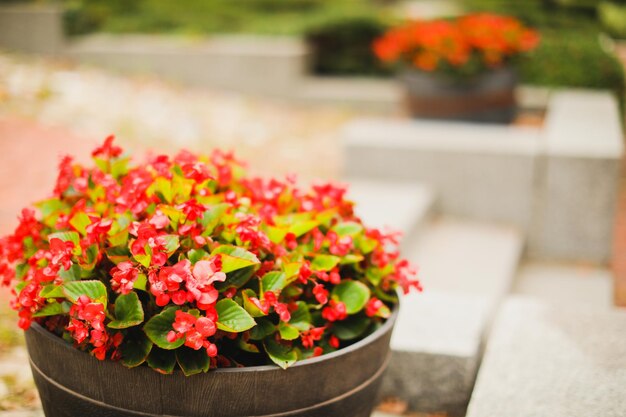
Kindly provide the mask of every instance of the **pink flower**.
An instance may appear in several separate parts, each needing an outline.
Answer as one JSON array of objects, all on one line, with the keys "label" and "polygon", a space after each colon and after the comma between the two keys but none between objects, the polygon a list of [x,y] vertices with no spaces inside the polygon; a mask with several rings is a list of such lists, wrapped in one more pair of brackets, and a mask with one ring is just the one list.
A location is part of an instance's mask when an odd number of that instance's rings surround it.
[{"label": "pink flower", "polygon": [[113,290],[121,294],[129,294],[133,289],[133,285],[139,274],[139,270],[129,261],[125,261],[120,263],[110,271],[111,279],[111,286]]}]

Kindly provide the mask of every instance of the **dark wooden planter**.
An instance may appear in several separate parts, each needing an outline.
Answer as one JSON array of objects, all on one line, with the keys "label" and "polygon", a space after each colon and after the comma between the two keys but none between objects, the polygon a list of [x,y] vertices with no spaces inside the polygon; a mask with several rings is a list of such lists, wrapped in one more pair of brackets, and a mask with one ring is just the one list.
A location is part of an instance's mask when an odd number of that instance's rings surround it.
[{"label": "dark wooden planter", "polygon": [[453,79],[437,74],[427,73],[415,70],[406,71],[401,74],[400,78],[406,89],[406,100],[410,114],[416,118],[439,119],[447,119],[465,121],[501,123],[510,123],[516,115],[516,105],[514,92],[518,79],[515,71],[509,68],[495,70],[466,80]]},{"label": "dark wooden planter", "polygon": [[355,344],[330,354],[304,360],[285,370],[272,366],[214,370],[204,374],[186,377],[180,372],[169,375],[162,375],[145,366],[129,369],[116,362],[98,360],[76,349],[35,323],[25,334],[32,370],[46,417],[89,416],[94,417],[157,416],[196,416],[331,417],[369,417],[376,402],[380,384],[390,356],[389,342],[397,314],[397,307],[391,318],[373,334]]}]

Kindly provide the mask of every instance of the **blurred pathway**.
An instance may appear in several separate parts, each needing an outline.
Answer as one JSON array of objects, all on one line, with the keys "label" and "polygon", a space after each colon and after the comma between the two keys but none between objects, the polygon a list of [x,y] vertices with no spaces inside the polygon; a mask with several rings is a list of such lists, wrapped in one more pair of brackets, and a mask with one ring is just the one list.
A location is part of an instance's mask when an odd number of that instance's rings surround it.
[{"label": "blurred pathway", "polygon": [[[616,221],[614,234],[613,259],[612,265],[614,273],[614,301],[617,306],[626,307],[626,158],[622,162],[622,173]],[[626,42],[622,42],[617,45],[616,52],[617,56],[622,62],[626,72]],[[624,120],[626,120],[626,114],[624,114]]]},{"label": "blurred pathway", "polygon": [[52,191],[56,177],[56,170],[59,159],[62,155],[70,153],[81,160],[87,159],[90,151],[98,141],[81,137],[64,128],[43,127],[35,122],[15,117],[2,117],[0,121],[0,190],[2,194],[0,201],[0,233],[3,234],[11,231],[16,224],[16,218],[21,209],[38,200],[46,198]]}]

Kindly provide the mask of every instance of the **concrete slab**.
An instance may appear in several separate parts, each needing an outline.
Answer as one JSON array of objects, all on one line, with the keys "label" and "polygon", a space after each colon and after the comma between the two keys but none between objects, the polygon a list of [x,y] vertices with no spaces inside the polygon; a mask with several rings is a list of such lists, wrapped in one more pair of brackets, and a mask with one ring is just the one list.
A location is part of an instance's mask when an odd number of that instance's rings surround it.
[{"label": "concrete slab", "polygon": [[111,69],[137,73],[153,73],[174,80],[197,86],[221,88],[258,94],[281,96],[297,87],[306,73],[309,51],[303,41],[295,38],[238,36],[217,36],[209,38],[194,38],[166,36],[157,37],[141,35],[88,35],[72,42],[65,52],[70,57],[84,63],[99,65]]},{"label": "concrete slab", "polygon": [[388,113],[396,113],[400,111],[403,95],[402,86],[393,80],[363,77],[349,77],[319,77],[307,76],[295,92],[293,99],[310,104],[318,104],[348,107],[366,111],[372,111]]},{"label": "concrete slab", "polygon": [[626,311],[584,311],[575,305],[568,309],[558,306],[550,306],[540,301],[523,297],[511,297],[501,309],[489,340],[466,417],[532,417],[536,416],[565,417],[587,417],[591,416],[616,417],[624,415],[624,387],[626,383],[626,344],[623,337],[626,332]]},{"label": "concrete slab", "polygon": [[0,47],[15,51],[51,55],[61,53],[65,43],[63,24],[63,8],[50,4],[7,4],[0,5]]},{"label": "concrete slab", "polygon": [[383,395],[397,397],[408,402],[411,409],[424,412],[445,412],[452,416],[462,416],[468,403],[480,361],[483,343],[496,307],[510,287],[521,252],[523,239],[514,229],[443,219],[431,223],[421,231],[418,241],[404,253],[420,267],[420,274],[425,290],[423,294],[411,294],[403,298],[399,317],[392,339],[393,356],[383,384]]},{"label": "concrete slab", "polygon": [[524,264],[519,269],[514,284],[512,292],[519,295],[533,297],[552,305],[567,306],[577,306],[581,309],[608,310],[613,309],[613,281],[612,270],[605,268],[600,268],[587,265],[579,265],[548,263],[529,262]]},{"label": "concrete slab", "polygon": [[[437,190],[439,206],[443,213],[452,215],[513,224],[525,228],[531,223],[535,164],[535,156],[540,146],[540,132],[537,128],[422,121],[363,118],[348,124],[343,133],[346,175],[380,179],[411,180],[427,183]],[[494,196],[497,196],[498,204],[494,204]]]},{"label": "concrete slab", "polygon": [[370,178],[419,181],[433,186],[437,190],[439,207],[444,214],[516,225],[528,234],[528,254],[535,259],[560,260],[583,260],[605,264],[611,258],[611,245],[621,158],[623,154],[622,129],[616,102],[608,92],[564,90],[550,94],[546,124],[542,127],[501,126],[448,122],[432,122],[412,120],[363,118],[349,123],[343,133],[346,175]]},{"label": "concrete slab", "polygon": [[547,115],[544,135],[545,148],[537,164],[537,174],[533,223],[529,233],[529,254],[535,258],[570,260],[584,259],[605,264],[611,259],[613,231],[622,156],[624,151],[621,118],[615,98],[608,93],[572,90],[559,92],[552,95]]},{"label": "concrete slab", "polygon": [[368,226],[399,231],[403,233],[404,241],[408,241],[429,218],[432,214],[435,201],[435,194],[431,188],[421,184],[398,183],[374,181],[354,180],[346,180],[349,185],[348,197],[356,203],[355,211]]}]

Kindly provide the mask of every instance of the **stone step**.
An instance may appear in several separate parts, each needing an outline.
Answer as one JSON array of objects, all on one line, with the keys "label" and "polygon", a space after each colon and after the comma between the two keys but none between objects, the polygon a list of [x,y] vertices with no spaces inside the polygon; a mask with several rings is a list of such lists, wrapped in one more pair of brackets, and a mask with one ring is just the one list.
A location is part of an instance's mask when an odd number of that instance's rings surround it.
[{"label": "stone step", "polygon": [[414,237],[420,229],[433,213],[435,201],[435,194],[431,188],[422,184],[358,180],[346,180],[349,185],[348,197],[356,203],[355,211],[367,226],[400,231],[403,233],[403,245],[406,246]]},{"label": "stone step", "polygon": [[519,268],[512,292],[515,294],[533,297],[553,305],[567,307],[575,305],[582,309],[608,310],[613,308],[613,274],[610,269],[588,265],[563,264],[539,262],[526,262]]},{"label": "stone step", "polygon": [[607,92],[558,90],[550,93],[544,125],[535,127],[510,125],[478,124],[384,118],[361,118],[348,122],[342,134],[346,175],[393,180],[411,180],[427,183],[437,190],[439,208],[444,214],[519,226],[526,233],[528,254],[535,259],[568,261],[577,260],[606,263],[611,257],[611,243],[621,162],[624,151],[622,126],[617,101]]},{"label": "stone step", "polygon": [[582,309],[576,303],[567,308],[531,297],[511,296],[500,311],[489,340],[466,417],[530,417],[539,416],[562,417],[612,417],[625,416],[624,388],[626,384],[626,344],[623,339],[626,332],[626,310],[608,310]]},{"label": "stone step", "polygon": [[462,416],[469,400],[481,358],[483,342],[496,308],[511,286],[523,247],[523,237],[516,229],[444,218],[434,221],[425,227],[416,243],[406,250],[405,255],[419,266],[421,279],[425,290],[420,294],[409,294],[402,299],[401,311],[392,339],[393,356],[383,386],[383,396],[396,397],[408,402],[412,410],[424,412],[444,412],[452,416]]}]

